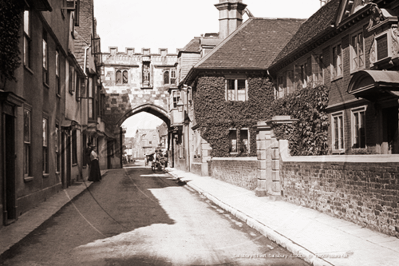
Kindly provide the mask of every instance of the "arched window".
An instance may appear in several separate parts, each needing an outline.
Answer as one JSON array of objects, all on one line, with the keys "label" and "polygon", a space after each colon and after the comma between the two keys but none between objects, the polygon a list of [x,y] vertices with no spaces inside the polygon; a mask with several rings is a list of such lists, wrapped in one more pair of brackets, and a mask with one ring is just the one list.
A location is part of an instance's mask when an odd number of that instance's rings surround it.
[{"label": "arched window", "polygon": [[164,84],[169,84],[169,71],[165,71],[164,74]]},{"label": "arched window", "polygon": [[128,71],[126,70],[124,71],[123,72],[123,84],[128,84]]},{"label": "arched window", "polygon": [[119,69],[116,73],[116,84],[122,84],[122,74],[120,70]]},{"label": "arched window", "polygon": [[116,84],[128,84],[128,71],[126,70],[118,70],[116,73]]}]

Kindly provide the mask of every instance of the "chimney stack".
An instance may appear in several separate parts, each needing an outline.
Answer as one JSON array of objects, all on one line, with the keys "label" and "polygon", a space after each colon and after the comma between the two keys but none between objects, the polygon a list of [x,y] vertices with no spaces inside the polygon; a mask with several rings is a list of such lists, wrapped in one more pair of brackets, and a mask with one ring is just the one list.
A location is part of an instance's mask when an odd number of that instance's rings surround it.
[{"label": "chimney stack", "polygon": [[242,3],[242,0],[219,0],[219,3],[214,5],[219,11],[219,37],[223,39],[230,35],[234,31],[242,24],[242,17],[245,9],[247,5]]}]

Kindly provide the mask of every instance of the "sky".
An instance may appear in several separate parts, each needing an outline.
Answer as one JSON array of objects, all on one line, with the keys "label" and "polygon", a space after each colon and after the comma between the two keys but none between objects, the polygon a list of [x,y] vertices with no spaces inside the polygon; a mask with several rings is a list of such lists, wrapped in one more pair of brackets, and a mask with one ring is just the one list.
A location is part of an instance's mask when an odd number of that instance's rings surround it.
[{"label": "sky", "polygon": [[[125,47],[133,47],[137,53],[143,48],[150,48],[153,53],[157,53],[159,48],[167,48],[169,53],[176,53],[176,49],[184,47],[192,38],[205,33],[219,33],[219,12],[214,5],[220,0],[101,0],[94,0],[94,14],[97,20],[97,31],[101,39],[101,48],[103,52],[107,52],[109,46],[117,46],[119,51],[125,51]],[[250,12],[256,17],[279,18],[308,18],[320,8],[320,0],[243,0]],[[126,120],[124,124],[128,130],[126,136],[133,136],[137,128],[154,128],[163,122],[159,119],[147,113],[141,113]]]}]

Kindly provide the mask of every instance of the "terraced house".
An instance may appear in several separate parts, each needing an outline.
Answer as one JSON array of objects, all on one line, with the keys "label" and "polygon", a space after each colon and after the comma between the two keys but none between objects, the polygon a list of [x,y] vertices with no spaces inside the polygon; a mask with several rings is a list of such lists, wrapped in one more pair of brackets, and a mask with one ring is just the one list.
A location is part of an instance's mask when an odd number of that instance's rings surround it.
[{"label": "terraced house", "polygon": [[240,185],[250,189],[255,189],[257,185],[257,170],[258,164],[256,156],[257,152],[256,127],[258,121],[264,120],[270,116],[269,105],[274,99],[272,87],[267,72],[269,66],[288,41],[292,38],[304,20],[300,19],[274,19],[250,17],[242,24],[242,19],[247,6],[240,1],[220,1],[215,5],[219,12],[219,42],[210,52],[201,42],[211,42],[206,38],[199,39],[201,58],[188,72],[181,81],[179,85],[182,90],[187,117],[183,126],[183,144],[185,152],[184,157],[186,164],[177,166],[191,171],[208,175]]},{"label": "terraced house", "polygon": [[268,69],[275,80],[275,98],[282,99],[309,87],[326,86],[329,90],[328,102],[325,110],[329,120],[328,135],[328,156],[296,157],[286,157],[280,161],[280,170],[284,195],[288,200],[323,211],[390,234],[397,234],[398,222],[398,159],[399,147],[398,116],[398,84],[399,80],[398,41],[398,23],[399,1],[367,1],[331,0],[305,22]]},{"label": "terraced house", "polygon": [[[2,30],[2,51],[7,51],[2,54],[0,76],[0,121],[1,125],[0,138],[0,202],[2,225],[7,225],[16,221],[18,217],[59,191],[88,176],[87,161],[83,153],[89,140],[100,146],[100,153],[106,155],[113,140],[106,135],[104,124],[101,120],[101,84],[98,78],[95,53],[100,51],[93,10],[93,0],[79,0],[75,1],[59,0],[3,1],[1,19],[10,22]],[[103,156],[102,169],[112,166],[107,156]],[[15,62],[12,66],[6,62]],[[8,50],[3,46],[9,44]]]}]

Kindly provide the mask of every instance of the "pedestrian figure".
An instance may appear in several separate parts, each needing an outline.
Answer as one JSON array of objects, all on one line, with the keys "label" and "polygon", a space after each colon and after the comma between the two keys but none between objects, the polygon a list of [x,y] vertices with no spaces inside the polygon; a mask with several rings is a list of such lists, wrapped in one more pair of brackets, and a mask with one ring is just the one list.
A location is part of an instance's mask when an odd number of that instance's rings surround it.
[{"label": "pedestrian figure", "polygon": [[93,145],[91,145],[90,158],[90,173],[88,181],[91,181],[96,182],[101,180],[101,172],[100,170],[98,156],[95,150],[94,151],[95,146]]}]

